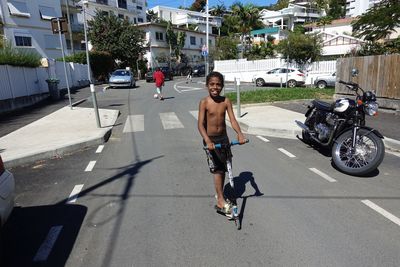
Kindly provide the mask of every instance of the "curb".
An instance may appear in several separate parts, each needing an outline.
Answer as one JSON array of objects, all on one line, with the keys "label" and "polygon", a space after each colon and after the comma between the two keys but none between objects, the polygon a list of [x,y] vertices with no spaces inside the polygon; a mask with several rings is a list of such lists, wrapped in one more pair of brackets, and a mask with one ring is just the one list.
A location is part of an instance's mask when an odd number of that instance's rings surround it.
[{"label": "curb", "polygon": [[83,148],[102,144],[106,142],[110,136],[113,128],[110,128],[100,136],[84,142],[76,143],[62,147],[47,151],[38,153],[37,154],[33,154],[19,158],[12,159],[4,162],[4,164],[7,168],[11,168],[16,167],[21,165],[30,164],[36,161],[40,160],[44,160],[59,157],[68,153],[77,151]]}]

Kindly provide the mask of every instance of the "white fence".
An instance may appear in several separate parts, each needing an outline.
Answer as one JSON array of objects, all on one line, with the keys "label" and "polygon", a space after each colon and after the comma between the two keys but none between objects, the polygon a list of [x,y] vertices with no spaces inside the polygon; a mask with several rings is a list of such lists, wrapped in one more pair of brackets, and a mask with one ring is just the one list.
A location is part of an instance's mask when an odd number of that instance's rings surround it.
[{"label": "white fence", "polygon": [[[216,61],[214,63],[214,70],[222,73],[225,77],[225,81],[232,81],[236,78],[240,78],[241,81],[246,82],[252,82],[252,78],[257,72],[264,71],[279,67],[286,67],[287,65],[284,59],[278,59],[267,59],[263,60],[247,61],[247,59]],[[306,67],[307,78],[306,83],[311,84],[314,79],[318,76],[332,73],[336,71],[336,60],[331,61],[324,61],[314,62]],[[295,64],[289,64],[289,67],[299,67]]]},{"label": "white fence", "polygon": [[[40,67],[36,68],[16,67],[8,65],[0,65],[0,100],[13,99],[21,97],[45,93],[48,93],[48,86],[45,79],[52,78],[56,78],[60,80],[59,89],[63,89],[67,88],[66,79],[64,69],[63,62],[55,62],[47,68]],[[88,84],[87,73],[87,65],[72,63],[66,63],[67,71],[67,75],[70,87],[79,87]]]}]

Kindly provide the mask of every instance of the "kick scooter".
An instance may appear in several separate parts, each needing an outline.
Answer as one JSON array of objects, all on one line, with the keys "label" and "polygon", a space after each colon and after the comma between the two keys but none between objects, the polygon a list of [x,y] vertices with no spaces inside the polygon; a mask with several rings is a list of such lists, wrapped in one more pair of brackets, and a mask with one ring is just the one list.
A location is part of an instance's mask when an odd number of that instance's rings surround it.
[{"label": "kick scooter", "polygon": [[[228,216],[229,219],[234,221],[237,228],[239,230],[241,229],[241,225],[240,216],[237,205],[236,194],[234,184],[234,179],[232,169],[232,165],[231,158],[226,159],[226,165],[228,174],[229,182],[232,192],[230,198],[227,199],[231,202],[232,208],[232,212],[231,216],[232,217]],[[230,144],[226,145],[220,144],[214,144],[214,145],[216,149],[220,149],[224,147],[229,147],[240,144],[239,141],[235,140],[230,143]],[[207,147],[203,147],[207,153],[208,158],[209,156],[209,161],[212,162],[211,157],[211,156]],[[250,140],[246,139],[246,143],[250,142],[248,141]],[[222,214],[225,215],[227,214]]]}]

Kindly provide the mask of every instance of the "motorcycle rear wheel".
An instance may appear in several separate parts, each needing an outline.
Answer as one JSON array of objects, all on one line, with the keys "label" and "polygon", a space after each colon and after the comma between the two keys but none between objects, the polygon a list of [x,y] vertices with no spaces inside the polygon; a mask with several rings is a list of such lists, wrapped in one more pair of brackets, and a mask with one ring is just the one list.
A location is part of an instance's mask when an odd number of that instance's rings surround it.
[{"label": "motorcycle rear wheel", "polygon": [[357,140],[355,149],[351,148],[353,134],[352,129],[341,134],[336,140],[332,148],[332,158],[334,163],[337,168],[345,173],[352,175],[365,175],[375,170],[383,160],[385,152],[385,148],[382,139],[372,132],[366,129],[359,129],[357,133]]}]

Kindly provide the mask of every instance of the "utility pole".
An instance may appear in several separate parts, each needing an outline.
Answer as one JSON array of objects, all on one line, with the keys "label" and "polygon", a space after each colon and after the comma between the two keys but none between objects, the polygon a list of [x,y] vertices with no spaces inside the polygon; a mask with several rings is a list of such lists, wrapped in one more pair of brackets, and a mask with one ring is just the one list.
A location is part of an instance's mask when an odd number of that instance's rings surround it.
[{"label": "utility pole", "polygon": [[86,16],[86,10],[85,8],[87,4],[88,6],[88,1],[86,0],[82,2],[83,8],[84,28],[84,33],[86,49],[87,68],[88,70],[88,77],[90,84],[90,90],[92,95],[93,103],[95,114],[97,126],[99,128],[101,128],[100,120],[99,115],[97,104],[97,100],[96,95],[95,88],[92,80],[90,66],[89,54],[88,41],[87,35]]},{"label": "utility pole", "polygon": [[206,0],[206,53],[205,58],[206,62],[205,63],[205,76],[207,77],[209,73],[209,57],[208,59],[209,53],[209,2],[210,1]]}]

